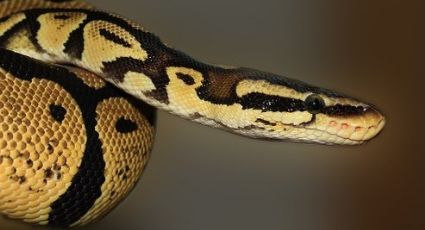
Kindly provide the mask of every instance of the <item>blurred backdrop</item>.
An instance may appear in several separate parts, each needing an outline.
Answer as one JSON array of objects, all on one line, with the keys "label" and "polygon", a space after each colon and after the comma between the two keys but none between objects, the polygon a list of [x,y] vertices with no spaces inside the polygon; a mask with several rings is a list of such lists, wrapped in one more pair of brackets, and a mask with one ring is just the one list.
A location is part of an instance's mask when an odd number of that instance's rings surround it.
[{"label": "blurred backdrop", "polygon": [[[419,17],[425,11],[418,0],[335,1],[331,0],[267,0],[257,1],[235,0],[152,0],[134,1],[128,0],[112,1],[90,0],[97,6],[132,18],[173,46],[209,63],[227,64],[252,67],[284,75],[348,94],[374,104],[387,116],[387,125],[382,134],[366,145],[355,147],[336,147],[252,140],[202,126],[159,111],[157,137],[151,160],[140,182],[128,198],[103,220],[84,229],[205,230],[231,230],[235,229],[254,230],[320,230],[381,229],[414,230],[425,229],[425,162],[423,146],[424,138],[424,112],[425,38],[421,32],[425,20]],[[32,227],[0,217],[0,229],[32,229]]]}]

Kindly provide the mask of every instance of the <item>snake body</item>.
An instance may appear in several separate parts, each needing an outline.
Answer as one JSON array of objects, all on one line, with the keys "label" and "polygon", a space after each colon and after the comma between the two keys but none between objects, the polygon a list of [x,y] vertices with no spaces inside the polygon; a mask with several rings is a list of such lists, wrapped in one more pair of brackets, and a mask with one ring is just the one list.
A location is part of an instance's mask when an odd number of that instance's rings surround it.
[{"label": "snake body", "polygon": [[84,225],[99,219],[120,202],[132,189],[143,171],[153,144],[155,107],[190,120],[250,137],[327,144],[360,144],[376,136],[385,124],[385,119],[373,106],[332,91],[273,74],[247,68],[225,67],[206,64],[170,47],[136,23],[117,15],[100,11],[86,3],[78,1],[30,0],[2,0],[0,6],[0,212],[12,218],[20,219],[30,223],[63,227]]}]

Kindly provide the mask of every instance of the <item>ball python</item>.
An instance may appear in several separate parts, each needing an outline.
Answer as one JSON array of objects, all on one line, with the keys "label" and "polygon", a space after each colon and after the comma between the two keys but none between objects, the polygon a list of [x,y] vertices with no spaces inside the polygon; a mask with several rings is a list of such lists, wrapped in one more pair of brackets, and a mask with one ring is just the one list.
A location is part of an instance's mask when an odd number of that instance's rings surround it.
[{"label": "ball python", "polygon": [[101,11],[84,2],[71,0],[1,0],[0,8],[0,212],[8,217],[34,224],[62,227],[81,226],[98,220],[127,196],[138,180],[148,160],[154,137],[155,107],[198,123],[225,130],[248,137],[325,144],[355,145],[363,143],[377,135],[385,125],[385,118],[374,106],[336,92],[307,84],[300,81],[253,69],[241,67],[225,67],[200,62],[162,42],[159,38],[136,23],[118,15]]}]

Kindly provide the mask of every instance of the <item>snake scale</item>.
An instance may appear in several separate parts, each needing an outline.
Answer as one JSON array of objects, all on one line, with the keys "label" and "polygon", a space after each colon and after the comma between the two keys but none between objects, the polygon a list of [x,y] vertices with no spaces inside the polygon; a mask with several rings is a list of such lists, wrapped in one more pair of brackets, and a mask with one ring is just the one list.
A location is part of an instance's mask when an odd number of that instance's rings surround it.
[{"label": "snake scale", "polygon": [[136,23],[117,15],[100,11],[88,4],[80,1],[37,0],[1,0],[0,8],[0,212],[8,217],[35,224],[63,227],[81,226],[99,219],[119,203],[131,190],[139,178],[148,160],[154,137],[155,107],[190,120],[250,137],[327,144],[360,144],[377,135],[385,124],[385,119],[373,106],[332,91],[273,74],[247,68],[225,67],[202,63],[179,51],[172,48]]}]

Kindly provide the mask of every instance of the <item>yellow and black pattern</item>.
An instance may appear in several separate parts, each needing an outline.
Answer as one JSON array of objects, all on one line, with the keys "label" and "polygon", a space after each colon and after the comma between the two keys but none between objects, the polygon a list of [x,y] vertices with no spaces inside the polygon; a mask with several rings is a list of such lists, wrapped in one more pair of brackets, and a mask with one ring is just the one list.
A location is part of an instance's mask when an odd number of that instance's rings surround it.
[{"label": "yellow and black pattern", "polygon": [[85,224],[102,216],[126,196],[138,180],[149,157],[154,132],[153,123],[154,114],[151,108],[96,78],[80,71],[72,72],[62,67],[50,66],[6,50],[0,50],[0,84],[1,124],[0,141],[2,145],[0,156],[0,211],[12,218],[21,218],[30,223],[47,224],[64,227],[74,224]]},{"label": "yellow and black pattern", "polygon": [[[247,68],[228,68],[202,63],[181,52],[162,43],[160,39],[137,24],[119,16],[97,10],[88,4],[79,1],[31,0],[2,0],[0,4],[0,63],[2,94],[1,126],[0,179],[0,201],[5,201],[0,211],[12,217],[35,223],[59,226],[72,226],[86,224],[102,216],[126,196],[138,179],[143,169],[153,142],[152,108],[135,99],[141,100],[150,105],[190,120],[250,137],[327,144],[361,144],[377,135],[385,125],[385,119],[373,106],[335,92],[281,76]],[[20,197],[31,197],[31,213],[26,212]],[[73,67],[62,67],[40,63],[25,56],[51,63],[62,64]],[[109,82],[134,97],[124,95],[104,81]],[[11,190],[5,188],[25,190],[25,193],[11,195]],[[18,124],[13,123],[17,117],[26,121]],[[37,100],[28,102],[31,95]]]},{"label": "yellow and black pattern", "polygon": [[134,96],[152,105],[191,120],[251,137],[278,139],[286,139],[319,143],[358,144],[375,136],[384,125],[384,118],[371,106],[340,94],[280,76],[246,68],[225,68],[201,63],[184,54],[165,45],[160,39],[125,19],[103,12],[86,9],[57,9],[43,8],[22,11],[5,18],[0,25],[0,45],[11,50],[46,61],[72,64],[97,74]]}]

